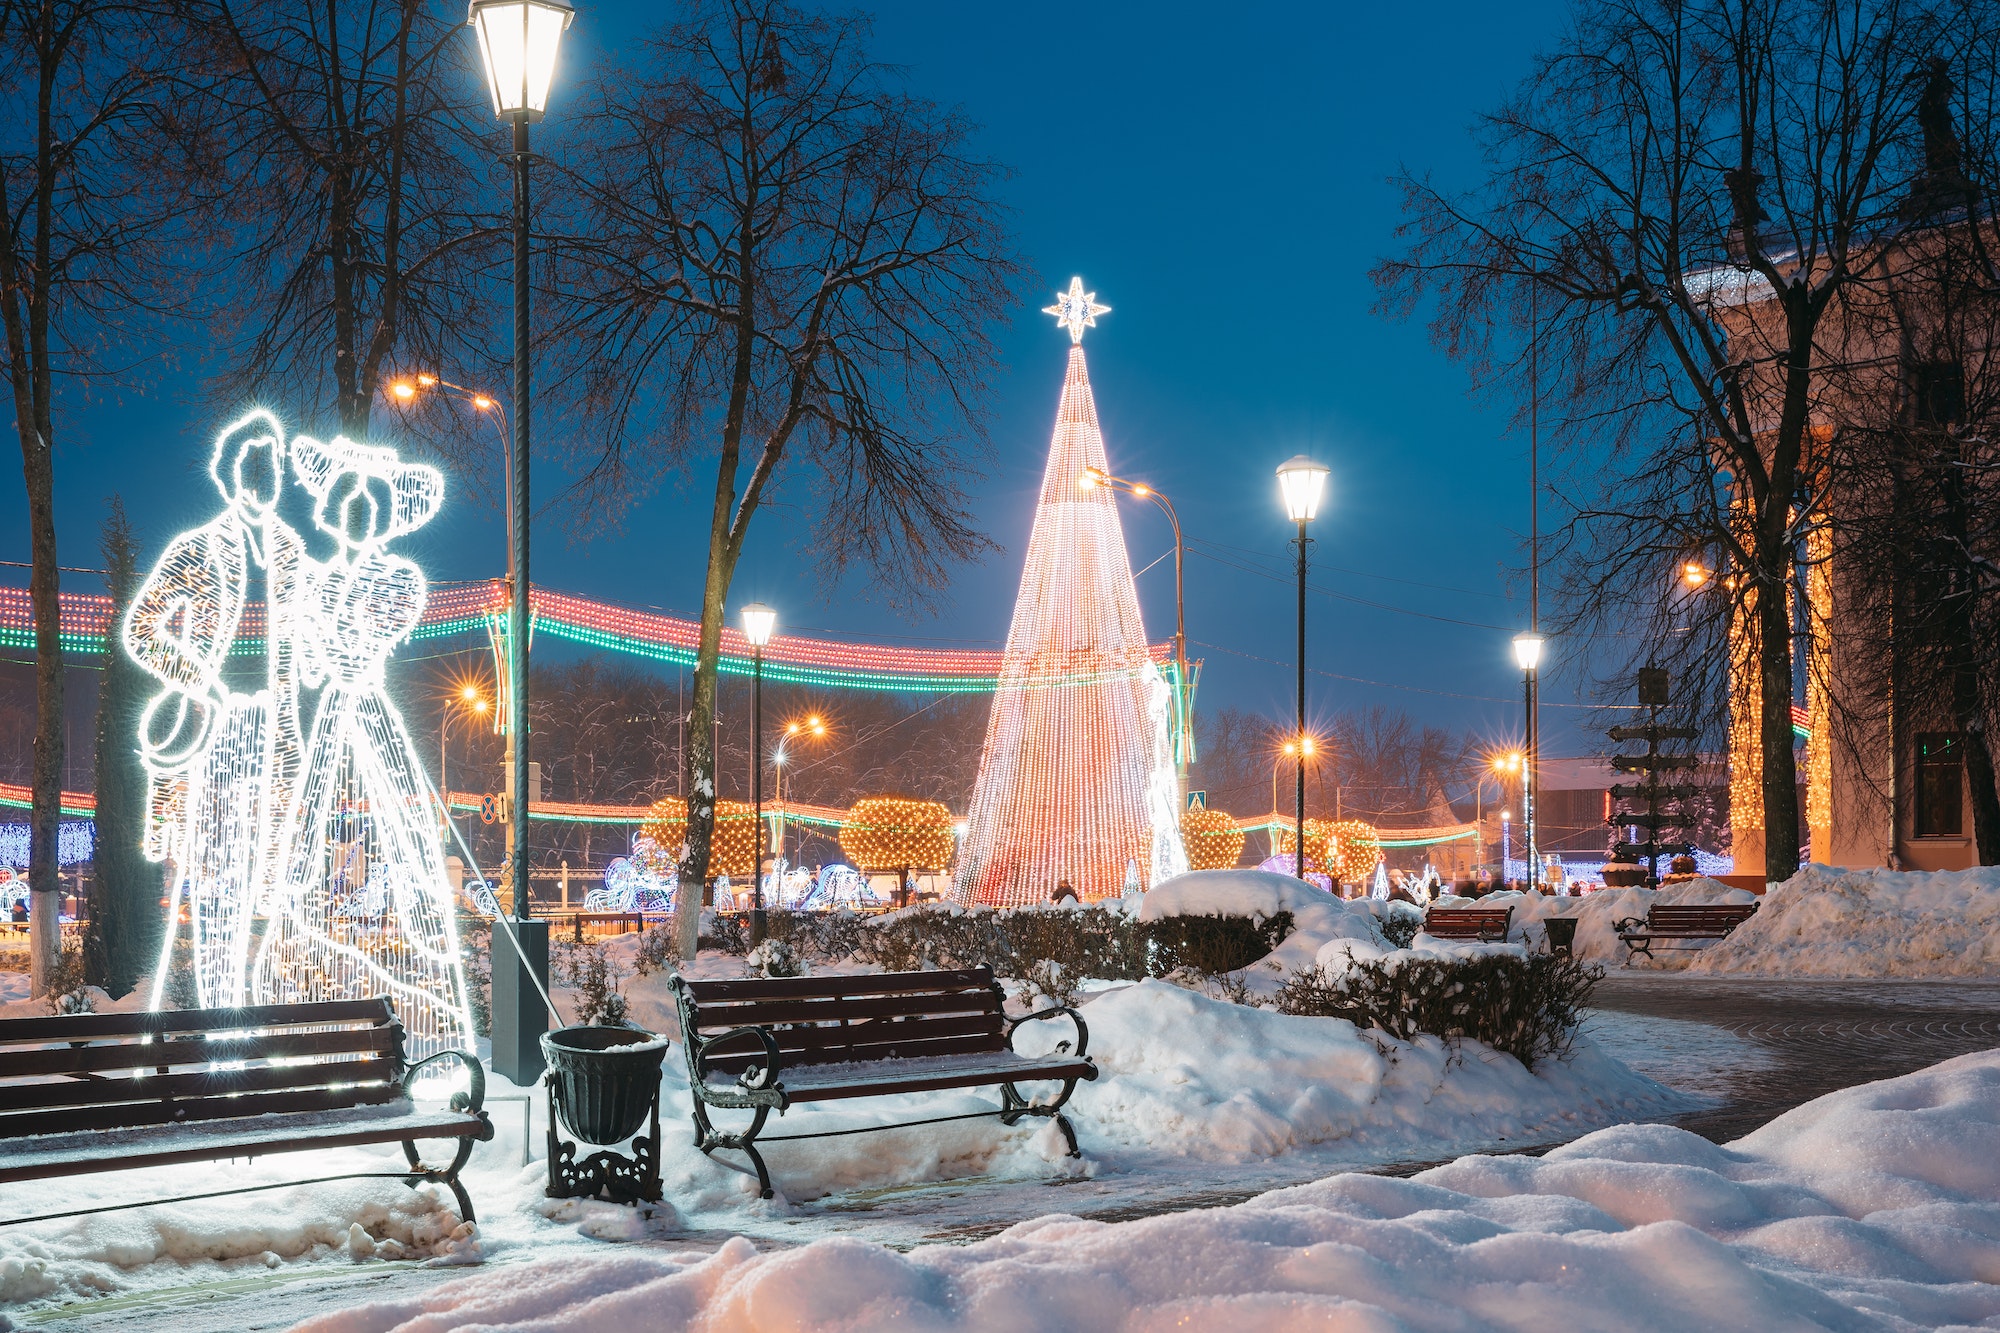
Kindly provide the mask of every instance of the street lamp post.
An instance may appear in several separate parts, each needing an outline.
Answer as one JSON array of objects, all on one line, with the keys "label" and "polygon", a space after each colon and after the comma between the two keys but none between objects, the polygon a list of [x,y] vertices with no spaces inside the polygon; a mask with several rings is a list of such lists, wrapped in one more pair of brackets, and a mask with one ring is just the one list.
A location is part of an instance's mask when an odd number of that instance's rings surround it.
[{"label": "street lamp post", "polygon": [[1540,882],[1537,799],[1539,750],[1538,737],[1538,667],[1546,639],[1540,633],[1530,630],[1517,635],[1513,641],[1515,658],[1523,673],[1526,729],[1522,776],[1524,835],[1530,887],[1538,887]]},{"label": "street lamp post", "polygon": [[[438,785],[440,799],[446,802],[448,811],[449,790],[446,772],[447,762],[446,738],[452,706],[448,703],[440,714],[440,761]],[[458,702],[466,709],[477,714],[483,714],[487,708],[487,701],[480,695],[476,686],[466,685],[459,691]]]},{"label": "street lamp post", "polygon": [[1078,482],[1085,489],[1098,485],[1156,503],[1169,519],[1174,538],[1176,619],[1175,659],[1178,676],[1179,714],[1177,721],[1182,733],[1177,739],[1176,748],[1179,795],[1185,801],[1188,789],[1187,770],[1191,740],[1191,692],[1186,647],[1184,604],[1184,542],[1176,510],[1166,496],[1146,484],[1130,482],[1097,468],[1089,468]]},{"label": "street lamp post", "polygon": [[1306,585],[1308,562],[1308,527],[1320,503],[1329,469],[1299,454],[1276,469],[1287,517],[1297,524],[1297,563],[1298,583],[1296,732],[1301,750],[1296,769],[1295,814],[1295,876],[1305,878],[1305,847],[1303,829],[1305,805],[1306,669]]},{"label": "street lamp post", "polygon": [[575,12],[557,0],[471,0],[467,24],[473,29],[497,117],[512,121],[514,317],[513,326],[513,442],[511,502],[511,600],[507,727],[509,736],[508,813],[515,837],[509,875],[519,967],[493,965],[493,1061],[495,1069],[522,1084],[534,1081],[545,1067],[538,1039],[549,1021],[546,1005],[547,923],[528,923],[529,892],[527,827],[529,796],[527,639],[529,622],[530,301],[529,290],[529,125],[544,113],[562,36]]},{"label": "street lamp post", "polygon": [[756,846],[753,858],[753,904],[750,936],[753,946],[765,938],[767,920],[763,891],[763,857],[765,841],[763,818],[763,757],[761,727],[761,668],[762,654],[775,629],[776,611],[760,603],[752,603],[742,608],[741,614],[744,634],[753,649],[752,728],[753,732],[752,779]]}]

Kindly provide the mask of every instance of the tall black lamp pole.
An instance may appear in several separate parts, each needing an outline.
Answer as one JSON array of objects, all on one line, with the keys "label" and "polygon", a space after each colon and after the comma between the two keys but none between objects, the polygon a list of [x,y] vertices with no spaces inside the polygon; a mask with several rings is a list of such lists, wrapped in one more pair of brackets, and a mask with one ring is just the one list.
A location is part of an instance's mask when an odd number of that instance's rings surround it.
[{"label": "tall black lamp pole", "polygon": [[1295,876],[1305,878],[1306,854],[1303,828],[1305,816],[1305,770],[1310,751],[1306,722],[1306,585],[1308,562],[1308,527],[1321,501],[1329,469],[1300,454],[1276,469],[1287,517],[1297,524],[1298,534],[1296,539],[1298,583],[1297,698],[1296,726],[1297,758],[1295,801]]},{"label": "tall black lamp pole", "polygon": [[763,751],[761,725],[761,668],[762,654],[775,629],[776,611],[760,603],[753,603],[741,609],[743,631],[752,648],[753,669],[752,725],[753,729],[752,784],[756,843],[753,858],[753,904],[750,933],[753,944],[763,941],[768,926],[763,892],[763,858],[766,839],[763,821]]},{"label": "tall black lamp pole", "polygon": [[512,121],[514,312],[513,347],[513,467],[510,525],[511,570],[507,718],[509,742],[508,807],[514,847],[508,873],[517,948],[503,965],[500,949],[493,951],[493,1065],[516,1082],[532,1082],[544,1069],[538,1037],[546,1028],[546,923],[529,923],[528,827],[529,803],[528,693],[530,457],[531,414],[529,220],[530,123],[543,116],[563,33],[575,15],[570,6],[551,0],[472,0],[467,21],[474,31],[497,117]]}]

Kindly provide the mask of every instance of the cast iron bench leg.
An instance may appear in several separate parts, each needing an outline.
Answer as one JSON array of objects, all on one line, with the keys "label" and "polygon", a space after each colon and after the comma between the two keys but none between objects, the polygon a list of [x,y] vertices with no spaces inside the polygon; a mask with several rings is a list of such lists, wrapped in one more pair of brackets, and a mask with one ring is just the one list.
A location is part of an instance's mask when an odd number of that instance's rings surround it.
[{"label": "cast iron bench leg", "polygon": [[696,1125],[696,1147],[707,1156],[722,1148],[739,1149],[747,1154],[757,1174],[761,1199],[771,1199],[774,1194],[766,1162],[753,1141],[767,1121],[770,1107],[756,1106],[752,1124],[743,1132],[736,1134],[718,1133],[707,1116],[705,1104],[697,1094],[693,1102],[693,1115]]}]

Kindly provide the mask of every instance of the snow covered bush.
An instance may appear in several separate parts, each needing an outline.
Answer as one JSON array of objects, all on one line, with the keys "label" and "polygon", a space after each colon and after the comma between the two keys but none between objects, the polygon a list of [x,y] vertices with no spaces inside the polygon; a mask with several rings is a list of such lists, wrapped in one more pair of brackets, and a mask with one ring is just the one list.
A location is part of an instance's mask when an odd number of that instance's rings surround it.
[{"label": "snow covered bush", "polygon": [[648,977],[656,973],[664,973],[670,976],[677,972],[678,956],[671,918],[649,927],[641,936],[634,954],[634,968],[640,977]]},{"label": "snow covered bush", "polygon": [[861,948],[864,937],[864,918],[844,906],[833,911],[772,911],[767,914],[767,931],[770,938],[787,941],[802,957],[825,962],[839,962],[853,955]]},{"label": "snow covered bush", "polygon": [[573,990],[576,1023],[583,1025],[621,1025],[627,1020],[628,1003],[618,987],[620,975],[600,944],[566,941],[551,946],[551,978]]},{"label": "snow covered bush", "polygon": [[745,962],[752,975],[768,978],[788,978],[806,975],[808,965],[789,941],[770,936],[748,952]]},{"label": "snow covered bush", "polygon": [[47,1001],[51,1014],[60,1015],[92,1012],[95,1008],[96,995],[104,993],[86,984],[83,952],[80,944],[65,941],[48,975]]},{"label": "snow covered bush", "polygon": [[1362,1028],[1379,1028],[1404,1041],[1423,1034],[1476,1040],[1512,1055],[1531,1069],[1538,1059],[1565,1056],[1593,989],[1604,975],[1603,968],[1549,955],[1490,952],[1457,957],[1399,951],[1372,958],[1350,958],[1344,969],[1320,965],[1294,972],[1277,993],[1277,1007],[1282,1013],[1343,1018]]},{"label": "snow covered bush", "polygon": [[988,966],[1001,976],[1028,978],[1038,965],[1051,965],[1071,979],[1137,980],[1187,969],[1211,975],[1238,971],[1271,953],[1293,930],[1293,917],[1283,910],[1270,916],[1176,915],[1147,920],[1107,906],[994,910],[940,906],[913,908],[876,918],[865,926],[856,956],[890,971]]}]

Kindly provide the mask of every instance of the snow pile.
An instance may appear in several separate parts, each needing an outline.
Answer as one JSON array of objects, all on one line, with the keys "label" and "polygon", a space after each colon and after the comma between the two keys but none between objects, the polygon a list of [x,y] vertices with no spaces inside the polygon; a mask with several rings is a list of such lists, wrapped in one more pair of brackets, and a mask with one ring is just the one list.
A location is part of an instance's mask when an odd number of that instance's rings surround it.
[{"label": "snow pile", "polygon": [[[449,1192],[432,1186],[414,1191],[393,1180],[346,1180],[229,1198],[161,1205],[10,1229],[0,1253],[0,1306],[57,1297],[94,1297],[125,1289],[142,1269],[146,1287],[211,1280],[217,1264],[228,1270],[275,1268],[286,1261],[404,1259],[467,1263],[481,1258],[476,1228],[458,1218]],[[98,1203],[180,1195],[339,1171],[395,1169],[381,1154],[348,1151],[258,1159],[254,1165],[206,1163],[6,1186],[0,1193],[0,1216],[19,1216]]]},{"label": "snow pile", "polygon": [[1292,876],[1252,869],[1193,871],[1164,881],[1144,896],[1139,911],[1140,920],[1155,920],[1178,915],[1240,916],[1265,919],[1282,911],[1293,914],[1294,930],[1275,951],[1247,970],[1246,980],[1253,994],[1268,996],[1293,972],[1310,967],[1329,940],[1348,939],[1386,946],[1378,921],[1392,910],[1413,910],[1404,905],[1369,899],[1344,900]]},{"label": "snow pile", "polygon": [[[1540,948],[1547,937],[1540,923],[1552,916],[1570,917],[1579,921],[1573,949],[1577,958],[1608,963],[1623,963],[1626,953],[1616,934],[1616,922],[1628,918],[1643,920],[1652,904],[1679,905],[1745,904],[1760,901],[1755,894],[1704,877],[1655,890],[1634,887],[1601,889],[1584,895],[1564,897],[1508,891],[1490,894],[1477,900],[1449,895],[1440,896],[1435,905],[1445,907],[1513,908],[1508,938]],[[1662,964],[1672,965],[1676,954],[1664,948],[1659,951]]]},{"label": "snow pile", "polygon": [[1625,1125],[1595,1133],[1543,1157],[1468,1157],[1407,1179],[1345,1174],[1232,1206],[1109,1224],[1048,1215],[969,1246],[934,1245],[903,1254],[848,1238],[762,1253],[739,1236],[711,1255],[643,1253],[568,1259],[481,1273],[405,1298],[325,1314],[300,1326],[302,1333],[392,1333],[396,1330],[592,1328],[977,1330],[1213,1327],[1239,1330],[1652,1328],[1907,1329],[2000,1322],[2000,1161],[1990,1149],[2000,1129],[2000,1052],[1983,1052],[1888,1082],[1845,1090],[1803,1106],[1726,1149],[1669,1126]]},{"label": "snow pile", "polygon": [[[1679,1097],[1579,1040],[1571,1062],[1546,1061],[1535,1072],[1472,1041],[1452,1047],[1433,1037],[1404,1042],[1339,1019],[1289,1015],[1214,999],[1158,981],[1100,994],[1083,1009],[1100,1078],[1076,1088],[1072,1115],[1085,1155],[1116,1158],[1120,1149],[1224,1161],[1249,1161],[1335,1140],[1377,1160],[1436,1158],[1451,1148],[1501,1139],[1548,1140],[1633,1115],[1666,1112],[1684,1104]],[[1046,1044],[1069,1036],[1067,1023],[1048,1022],[1036,1038]]]},{"label": "snow pile", "polygon": [[1827,977],[1943,977],[2000,975],[2000,868],[1928,873],[1838,869],[1813,864],[1768,891],[1757,914],[1695,960],[1690,970]]}]

